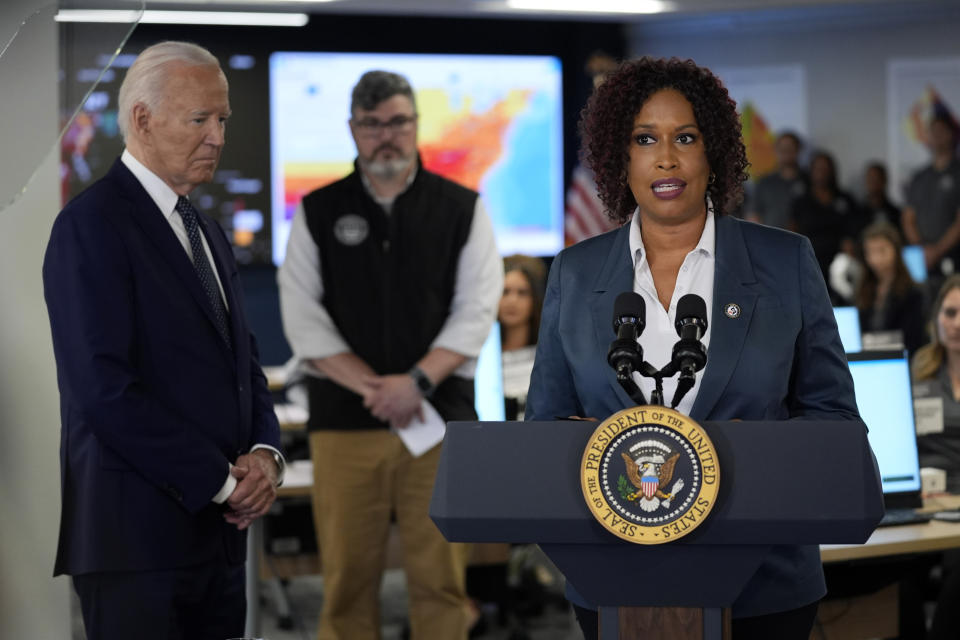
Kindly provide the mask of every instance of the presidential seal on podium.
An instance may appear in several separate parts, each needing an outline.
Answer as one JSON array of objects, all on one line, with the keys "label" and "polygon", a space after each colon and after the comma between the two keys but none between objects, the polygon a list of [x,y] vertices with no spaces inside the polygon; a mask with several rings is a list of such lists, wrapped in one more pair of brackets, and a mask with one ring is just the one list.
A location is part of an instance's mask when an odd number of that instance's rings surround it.
[{"label": "presidential seal on podium", "polygon": [[708,516],[715,503],[718,492],[720,474],[715,447],[704,430],[689,417],[667,407],[648,405],[622,410],[601,423],[588,441],[582,459],[580,473],[582,492],[589,509],[599,523],[616,536],[637,544],[661,544],[676,540],[694,531]]}]

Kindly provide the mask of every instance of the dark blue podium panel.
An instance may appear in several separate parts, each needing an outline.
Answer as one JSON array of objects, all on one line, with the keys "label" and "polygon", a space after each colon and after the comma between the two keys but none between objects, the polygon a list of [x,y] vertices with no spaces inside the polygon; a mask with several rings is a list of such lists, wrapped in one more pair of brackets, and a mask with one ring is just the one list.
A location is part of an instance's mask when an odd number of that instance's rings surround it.
[{"label": "dark blue podium panel", "polygon": [[[672,544],[655,546],[653,550],[677,546],[864,543],[884,513],[877,467],[862,422],[793,420],[776,422],[706,422],[701,424],[715,445],[720,465],[720,492],[710,517],[696,531]],[[582,452],[597,423],[574,421],[549,422],[449,423],[430,511],[439,528],[451,542],[530,542],[559,545],[598,545],[638,547],[613,536],[594,520],[583,499],[579,474]]]},{"label": "dark blue podium panel", "polygon": [[543,544],[541,548],[582,597],[600,606],[636,607],[730,607],[758,568],[770,547],[759,545],[637,545],[622,540],[617,545]]}]

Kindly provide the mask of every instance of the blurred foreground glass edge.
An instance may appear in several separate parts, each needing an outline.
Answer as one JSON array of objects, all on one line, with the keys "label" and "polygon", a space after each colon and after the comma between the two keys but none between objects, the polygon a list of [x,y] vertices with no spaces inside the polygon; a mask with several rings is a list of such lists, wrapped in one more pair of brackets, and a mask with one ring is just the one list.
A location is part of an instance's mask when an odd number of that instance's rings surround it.
[{"label": "blurred foreground glass edge", "polygon": [[[49,38],[49,29],[54,29],[59,52],[57,126],[35,121],[38,117],[29,104],[7,99],[0,120],[0,148],[17,157],[17,162],[7,165],[12,174],[5,177],[0,188],[0,214],[20,199],[27,191],[42,162],[56,149],[60,150],[61,194],[66,194],[67,175],[72,171],[83,171],[84,157],[88,150],[90,123],[93,118],[115,117],[116,105],[103,104],[97,89],[102,80],[118,72],[114,63],[139,22],[146,7],[146,0],[131,1],[128,22],[108,23],[60,23],[56,21],[58,11],[75,3],[67,1],[42,5],[22,17],[16,30],[0,46],[0,87],[15,89],[25,74],[37,71],[31,61],[34,46]],[[112,52],[76,64],[89,43],[95,43],[98,50]]]}]

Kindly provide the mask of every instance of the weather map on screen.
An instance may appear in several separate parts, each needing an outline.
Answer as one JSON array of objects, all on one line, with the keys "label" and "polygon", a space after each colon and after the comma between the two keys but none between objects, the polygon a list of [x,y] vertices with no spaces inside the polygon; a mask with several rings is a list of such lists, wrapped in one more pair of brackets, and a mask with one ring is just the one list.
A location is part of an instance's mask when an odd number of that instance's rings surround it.
[{"label": "weather map on screen", "polygon": [[553,255],[563,247],[563,192],[562,77],[559,58],[544,56],[276,52],[270,56],[270,73],[273,259],[278,266],[283,260],[292,215],[301,198],[311,191],[346,176],[352,169],[356,151],[347,125],[351,90],[363,72],[375,69],[394,71],[406,76],[414,88],[419,119],[418,145],[424,167],[480,192],[492,221],[499,249],[503,255],[520,252],[535,255]]}]

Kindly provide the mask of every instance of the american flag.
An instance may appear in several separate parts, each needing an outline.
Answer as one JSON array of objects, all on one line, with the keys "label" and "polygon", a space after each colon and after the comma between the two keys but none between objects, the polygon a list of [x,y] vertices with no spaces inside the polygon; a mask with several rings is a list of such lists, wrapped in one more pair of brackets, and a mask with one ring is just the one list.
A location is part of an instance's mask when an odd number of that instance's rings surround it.
[{"label": "american flag", "polygon": [[657,476],[645,476],[641,478],[641,487],[643,493],[647,499],[652,499],[658,489],[659,479]]},{"label": "american flag", "polygon": [[591,171],[579,163],[574,169],[570,187],[567,193],[565,212],[565,244],[569,246],[583,240],[613,229],[618,226],[606,216],[603,205],[597,194],[595,182]]}]

